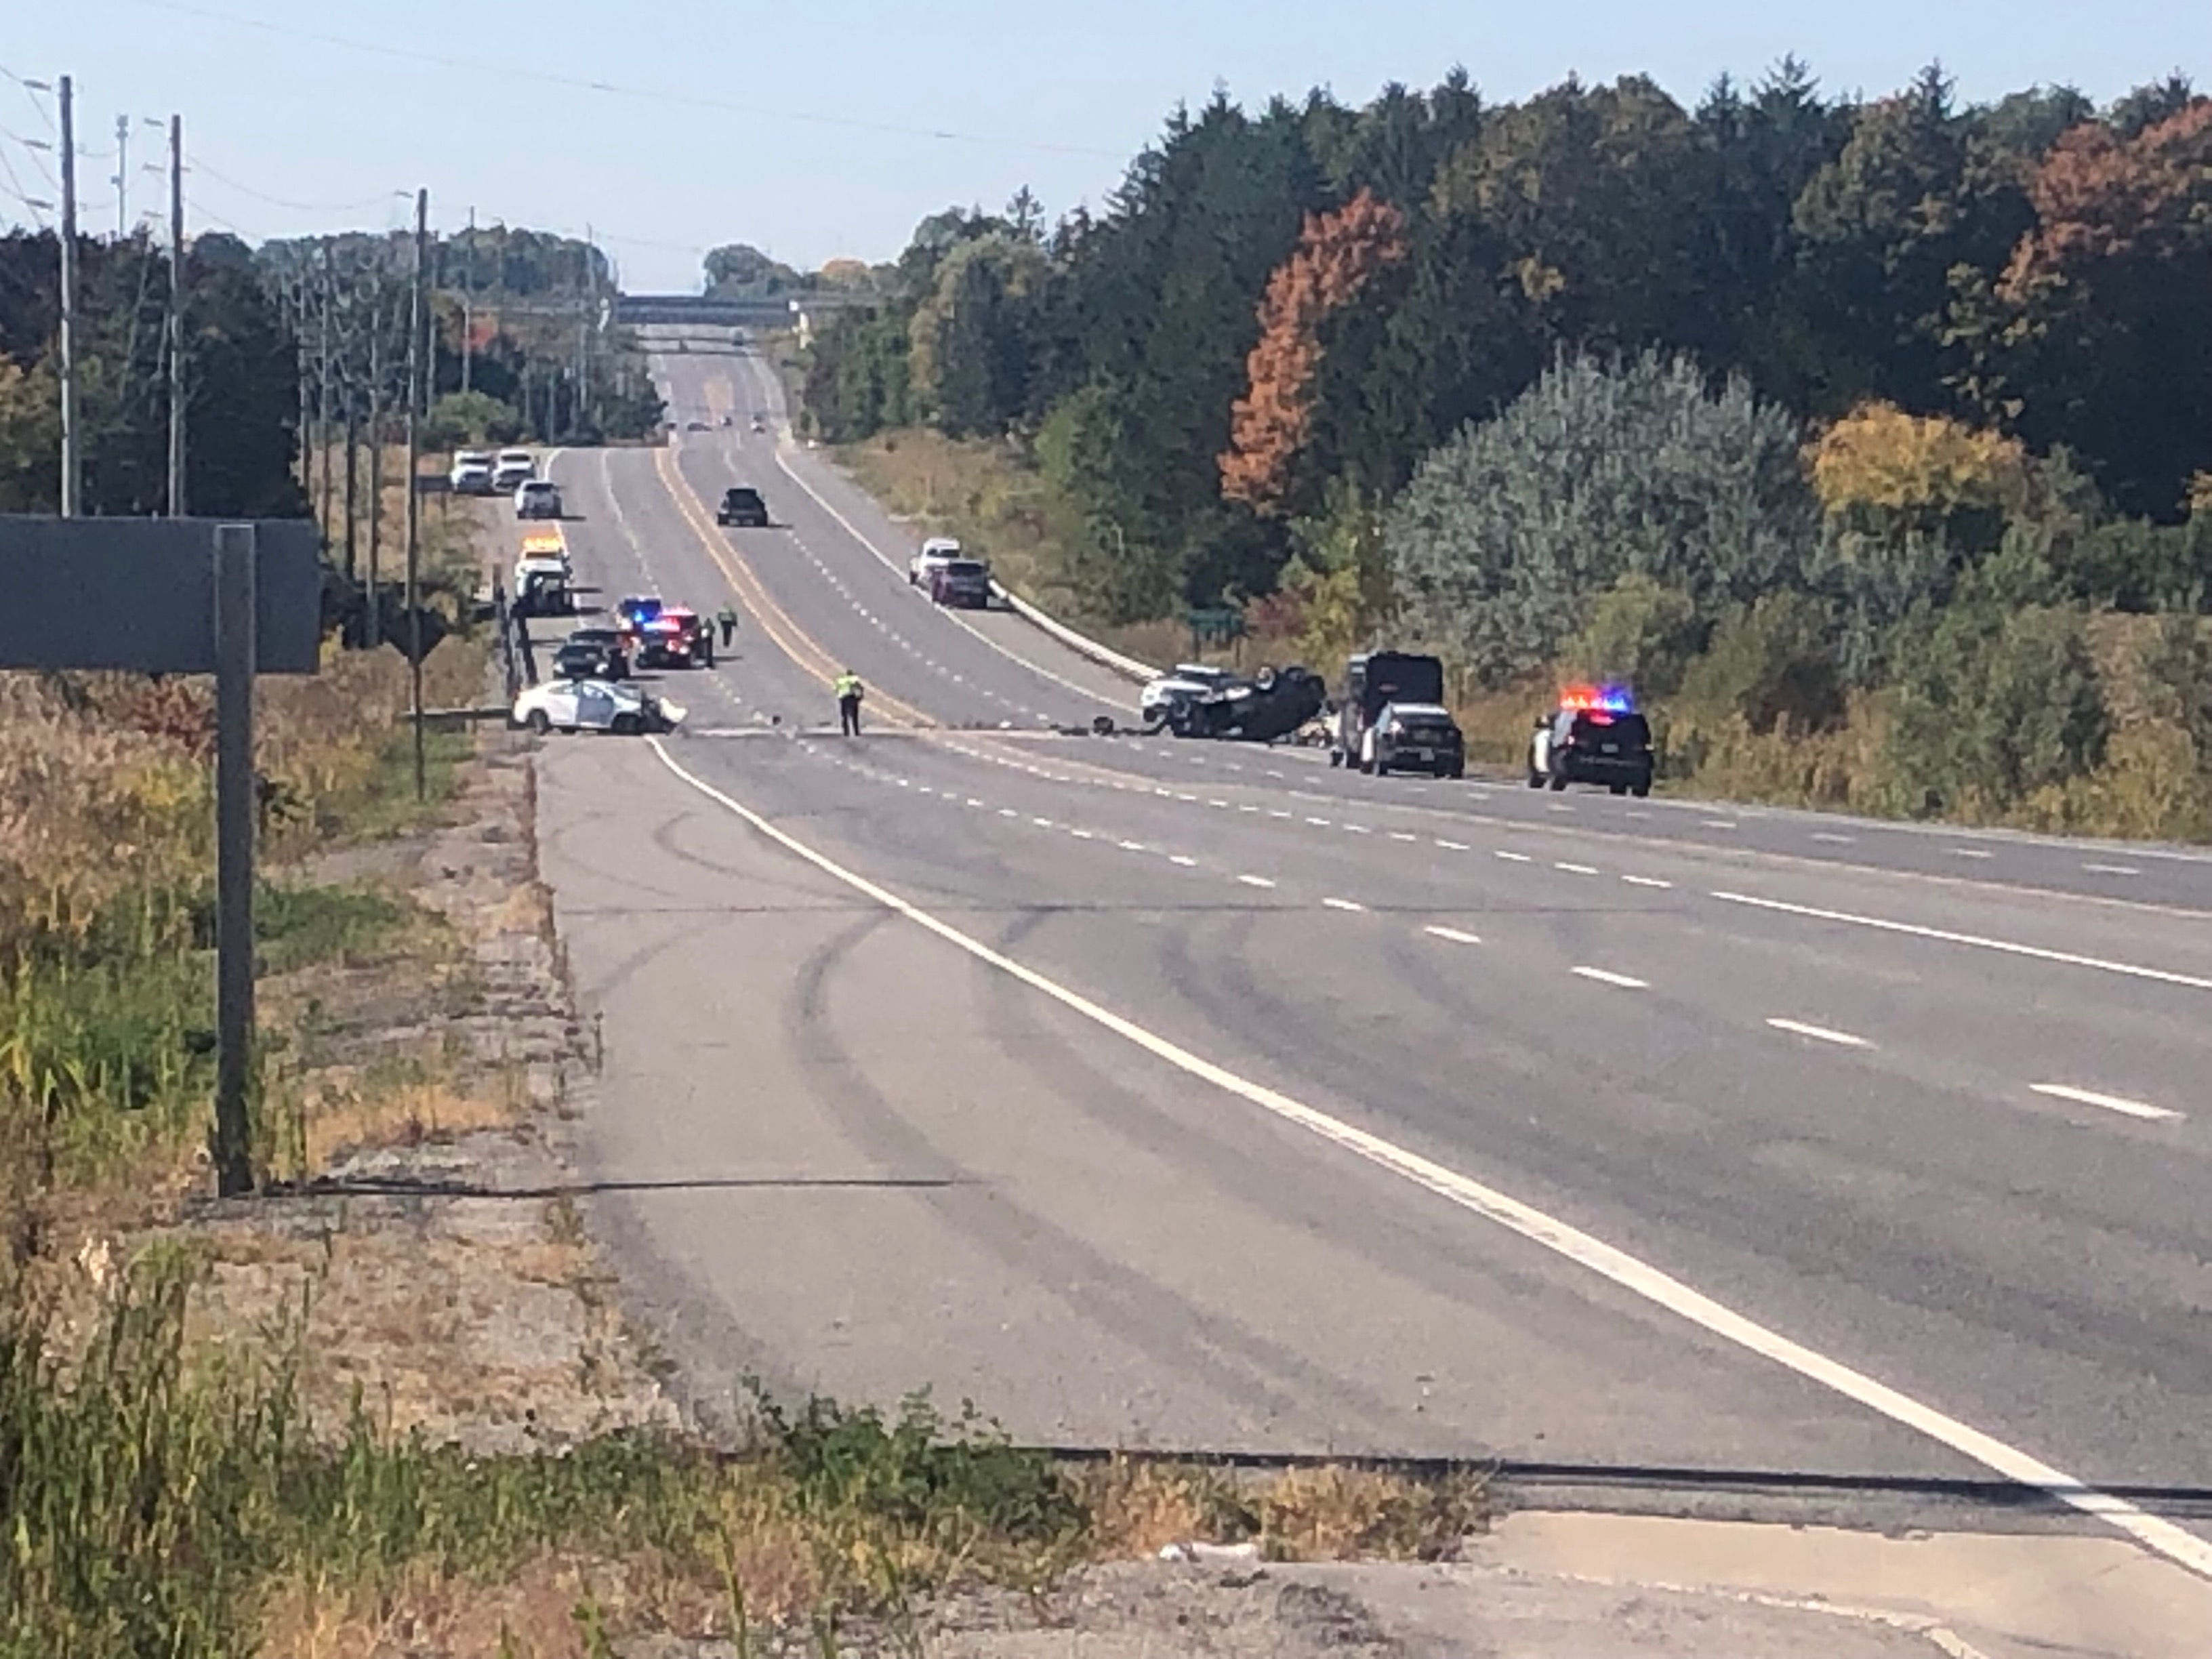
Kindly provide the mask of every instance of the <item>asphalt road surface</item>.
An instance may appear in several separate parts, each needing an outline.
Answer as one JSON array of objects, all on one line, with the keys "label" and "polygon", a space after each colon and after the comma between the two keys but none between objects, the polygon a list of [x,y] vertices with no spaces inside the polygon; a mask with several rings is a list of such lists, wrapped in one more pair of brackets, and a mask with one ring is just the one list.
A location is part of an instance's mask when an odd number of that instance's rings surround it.
[{"label": "asphalt road surface", "polygon": [[[605,1097],[591,1126],[594,1209],[708,1414],[745,1379],[886,1402],[925,1384],[944,1405],[969,1397],[1024,1440],[1077,1444],[1486,1455],[1613,1468],[2093,1485],[2075,1496],[2149,1547],[2212,1576],[2212,1276],[2211,870],[2203,855],[1508,786],[1358,778],[1288,750],[1058,734],[1133,702],[1133,688],[1013,617],[943,614],[903,580],[913,537],[787,434],[765,364],[701,349],[659,357],[679,428],[674,447],[560,455],[571,546],[587,586],[744,611],[736,658],[660,680],[689,715],[669,740],[548,739],[540,804],[542,848],[582,997],[606,1022]],[[717,531],[712,502],[738,481],[763,490],[775,528]],[[867,733],[841,740],[826,679],[848,667],[870,686]],[[1894,1498],[1828,1495],[1831,1512],[1864,1520]]]}]

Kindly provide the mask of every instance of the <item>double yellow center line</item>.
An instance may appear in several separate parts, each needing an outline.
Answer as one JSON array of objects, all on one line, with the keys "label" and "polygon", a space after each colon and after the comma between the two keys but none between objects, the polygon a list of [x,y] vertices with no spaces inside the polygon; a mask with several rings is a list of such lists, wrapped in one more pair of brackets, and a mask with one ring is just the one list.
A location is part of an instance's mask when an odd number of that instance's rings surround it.
[{"label": "double yellow center line", "polygon": [[[769,638],[805,672],[829,689],[845,668],[799,627],[774,599],[744,561],[733,556],[718,526],[708,519],[676,465],[673,449],[664,446],[656,452],[655,464],[668,493],[709,556],[722,570],[735,593]],[[936,722],[903,702],[881,692],[872,692],[869,701],[891,724],[920,728],[936,726]]]}]

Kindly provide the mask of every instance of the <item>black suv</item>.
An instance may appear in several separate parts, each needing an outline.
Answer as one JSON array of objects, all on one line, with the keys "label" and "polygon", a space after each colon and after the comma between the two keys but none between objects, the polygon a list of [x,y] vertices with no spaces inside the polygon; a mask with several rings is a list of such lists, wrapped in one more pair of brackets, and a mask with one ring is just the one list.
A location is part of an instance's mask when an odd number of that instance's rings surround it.
[{"label": "black suv", "polygon": [[759,528],[769,527],[770,520],[768,508],[760,491],[749,487],[737,486],[726,489],[716,514],[716,524],[726,526]]},{"label": "black suv", "polygon": [[1463,778],[1465,771],[1464,737],[1449,711],[1439,705],[1415,702],[1385,704],[1372,724],[1372,763],[1361,768],[1380,776],[1395,771],[1420,770],[1439,778]]},{"label": "black suv", "polygon": [[1649,726],[1644,715],[1628,708],[1588,707],[1569,702],[1539,721],[1531,742],[1528,775],[1528,787],[1563,790],[1571,782],[1606,785],[1614,795],[1648,796],[1653,779],[1654,758]]},{"label": "black suv", "polygon": [[629,677],[628,657],[611,630],[578,630],[558,647],[554,659],[554,672],[556,678],[575,679],[625,680]]}]

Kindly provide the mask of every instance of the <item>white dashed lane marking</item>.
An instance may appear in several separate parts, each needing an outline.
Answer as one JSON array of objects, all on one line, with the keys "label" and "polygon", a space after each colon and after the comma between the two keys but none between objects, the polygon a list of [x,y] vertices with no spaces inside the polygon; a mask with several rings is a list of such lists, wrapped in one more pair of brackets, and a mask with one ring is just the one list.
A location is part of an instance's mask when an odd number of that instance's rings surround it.
[{"label": "white dashed lane marking", "polygon": [[1595,867],[1571,862],[1556,861],[1553,867],[1559,872],[1586,876],[1595,876],[1598,872]]},{"label": "white dashed lane marking", "polygon": [[1640,979],[1591,966],[1578,965],[1572,968],[1571,972],[1578,976],[1620,988],[1637,989],[1648,988],[1647,982]]},{"label": "white dashed lane marking", "polygon": [[1765,1023],[1773,1029],[1826,1043],[1850,1048],[1866,1048],[1873,1046],[1866,1040],[1853,1035],[1813,1024],[1783,1018],[1769,1018]]},{"label": "white dashed lane marking", "polygon": [[1366,907],[1356,902],[1339,897],[1327,896],[1321,901],[1324,907],[1341,911],[1355,913],[1364,913]]},{"label": "white dashed lane marking", "polygon": [[2081,866],[2085,872],[2124,877],[2136,877],[2141,874],[2140,869],[2134,866],[2106,863],[2088,862]]},{"label": "white dashed lane marking", "polygon": [[1625,883],[1648,888],[1663,890],[1672,889],[1673,884],[1667,880],[1636,875],[1624,875],[1621,878]]},{"label": "white dashed lane marking", "polygon": [[1495,851],[1494,856],[1502,860],[1518,863],[1528,863],[1533,861],[1530,855],[1506,850],[1499,849]]},{"label": "white dashed lane marking", "polygon": [[2117,1096],[2061,1084],[2040,1083],[2031,1085],[2033,1091],[2041,1095],[2141,1119],[2162,1121],[2180,1121],[2183,1113]]},{"label": "white dashed lane marking", "polygon": [[1479,945],[1482,942],[1478,936],[1453,927],[1439,925],[1425,926],[1423,931],[1429,935],[1453,943],[1466,945]]},{"label": "white dashed lane marking", "polygon": [[1237,879],[1240,883],[1261,889],[1273,889],[1278,884],[1270,878],[1248,873],[1238,875]]}]

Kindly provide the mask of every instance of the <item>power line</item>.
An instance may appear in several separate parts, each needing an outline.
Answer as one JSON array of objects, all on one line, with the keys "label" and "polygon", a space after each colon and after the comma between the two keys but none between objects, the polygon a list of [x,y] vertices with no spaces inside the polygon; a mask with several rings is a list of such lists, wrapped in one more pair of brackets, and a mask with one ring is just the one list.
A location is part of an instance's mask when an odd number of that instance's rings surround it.
[{"label": "power line", "polygon": [[272,195],[227,176],[203,160],[196,160],[186,173],[204,174],[210,179],[263,204],[295,211],[337,213],[362,211],[408,194],[404,191],[386,191],[358,201],[344,203],[323,203],[301,202]]},{"label": "power line", "polygon": [[[678,106],[907,137],[921,137],[988,147],[1120,160],[1120,154],[1089,147],[988,135],[772,106],[660,89],[653,89],[552,71],[520,70],[522,83],[533,87],[552,85],[649,102],[659,106]],[[511,61],[471,58],[349,37],[222,12],[177,0],[131,0],[141,7],[344,50],[431,65],[503,82],[515,81],[519,71]]]}]

